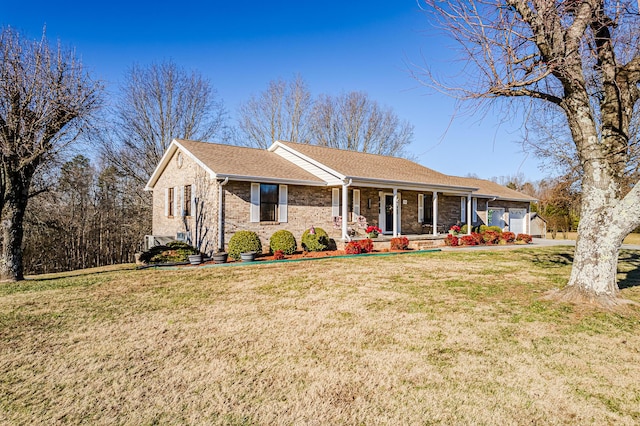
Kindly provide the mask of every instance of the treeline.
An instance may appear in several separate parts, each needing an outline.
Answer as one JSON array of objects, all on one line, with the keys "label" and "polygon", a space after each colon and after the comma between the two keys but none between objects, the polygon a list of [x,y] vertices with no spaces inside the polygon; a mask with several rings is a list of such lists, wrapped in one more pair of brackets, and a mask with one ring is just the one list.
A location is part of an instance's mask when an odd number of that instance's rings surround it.
[{"label": "treeline", "polygon": [[24,259],[25,273],[32,274],[55,272],[129,262],[134,261],[134,253],[141,250],[144,236],[151,232],[151,195],[142,191],[133,179],[117,172],[113,166],[105,165],[95,168],[87,157],[78,155],[47,177],[50,183],[45,190],[30,200],[25,217]]}]

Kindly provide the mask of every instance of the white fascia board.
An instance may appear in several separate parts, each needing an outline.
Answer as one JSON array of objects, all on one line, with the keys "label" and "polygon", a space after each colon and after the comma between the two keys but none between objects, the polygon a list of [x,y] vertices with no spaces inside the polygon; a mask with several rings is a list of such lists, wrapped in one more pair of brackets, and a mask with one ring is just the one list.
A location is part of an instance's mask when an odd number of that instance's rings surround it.
[{"label": "white fascia board", "polygon": [[176,150],[180,149],[190,158],[206,171],[213,177],[215,176],[215,172],[208,167],[175,139],[174,138],[165,152],[156,168],[152,174],[144,189],[146,191],[151,191],[153,190],[158,179],[165,169]]},{"label": "white fascia board", "polygon": [[166,167],[171,158],[177,149],[177,141],[174,139],[169,146],[163,155],[159,163],[156,167],[154,171],[148,181],[144,189],[146,191],[153,190],[158,179]]},{"label": "white fascia board", "polygon": [[232,174],[218,174],[215,178],[222,179],[229,178],[229,180],[237,181],[250,182],[270,183],[281,184],[297,185],[304,186],[309,186],[326,187],[327,183],[323,181],[315,181],[295,180],[283,178],[278,178],[259,176],[234,175]]},{"label": "white fascia board", "polygon": [[[314,166],[319,168],[332,175],[339,181],[344,181],[347,177],[344,175],[315,160],[314,159],[303,154],[298,151],[283,144],[279,141],[275,141],[268,149],[268,151],[278,154],[278,149],[281,149],[305,161]],[[311,170],[306,170],[311,173],[314,174]],[[329,184],[329,181],[326,183]]]},{"label": "white fascia board", "polygon": [[493,199],[503,201],[529,202],[537,202],[538,200],[539,199],[531,198],[516,198],[502,197],[490,194],[480,194],[472,193],[472,196],[476,198],[480,198]]},{"label": "white fascia board", "polygon": [[352,179],[352,186],[370,187],[386,189],[396,188],[405,190],[446,192],[460,194],[471,194],[473,191],[479,189],[472,187],[463,187],[435,184],[421,184],[413,182],[397,181],[382,179],[364,179],[356,177],[346,177],[346,179]]}]

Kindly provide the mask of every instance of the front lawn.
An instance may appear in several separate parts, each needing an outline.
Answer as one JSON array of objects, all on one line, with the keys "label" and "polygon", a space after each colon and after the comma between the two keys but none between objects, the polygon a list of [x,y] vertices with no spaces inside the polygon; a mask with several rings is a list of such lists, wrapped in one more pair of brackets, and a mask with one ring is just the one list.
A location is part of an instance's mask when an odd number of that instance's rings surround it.
[{"label": "front lawn", "polygon": [[[496,251],[415,253],[399,256],[370,256],[291,263],[252,264],[245,267],[184,268],[172,270],[124,270],[45,277],[18,284],[0,284],[0,424],[475,424],[640,424],[640,308],[632,306],[627,313],[612,313],[541,301],[542,294],[567,282],[571,259],[570,246]],[[622,296],[640,303],[639,252],[621,253]]]}]

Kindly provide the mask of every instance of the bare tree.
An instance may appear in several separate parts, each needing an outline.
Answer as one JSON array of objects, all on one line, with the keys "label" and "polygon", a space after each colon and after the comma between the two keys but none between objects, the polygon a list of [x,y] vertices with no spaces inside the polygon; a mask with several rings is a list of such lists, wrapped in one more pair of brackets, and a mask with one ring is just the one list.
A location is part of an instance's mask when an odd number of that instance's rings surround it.
[{"label": "bare tree", "polygon": [[241,132],[238,144],[266,148],[277,140],[284,140],[293,142],[306,143],[310,142],[309,119],[312,103],[311,95],[303,79],[298,74],[294,79],[288,82],[283,80],[274,80],[269,83],[267,89],[240,105],[238,125]]},{"label": "bare tree", "polygon": [[121,94],[115,106],[115,121],[107,135],[100,135],[105,156],[115,165],[119,172],[132,177],[141,185],[145,184],[172,140],[176,138],[203,140],[217,139],[224,140],[228,138],[226,123],[227,114],[222,101],[208,80],[195,71],[190,73],[172,62],[168,61],[144,67],[137,65],[132,66],[125,76],[125,81],[121,88]]},{"label": "bare tree", "polygon": [[404,156],[406,147],[411,143],[413,135],[413,126],[405,121],[401,121],[391,109],[381,107],[364,92],[350,92],[334,97],[326,95],[320,96],[314,105],[312,119],[313,143],[318,145],[377,154],[399,156]]},{"label": "bare tree", "polygon": [[75,140],[88,126],[88,120],[101,104],[101,85],[91,79],[75,56],[75,52],[63,49],[59,44],[56,48],[51,48],[45,36],[38,40],[27,40],[11,28],[4,28],[0,35],[0,204],[3,234],[0,279],[23,280],[23,256],[24,216],[32,190],[33,177],[44,167],[67,145]]},{"label": "bare tree", "polygon": [[473,75],[473,80],[457,85],[446,84],[435,78],[427,71],[431,83],[460,99],[471,100],[523,97],[531,100],[531,107],[536,108],[546,105],[564,116],[575,147],[582,175],[581,220],[571,276],[567,287],[554,297],[565,300],[587,300],[610,306],[619,303],[616,277],[619,249],[624,237],[640,224],[640,185],[626,186],[625,174],[630,164],[630,126],[637,114],[640,95],[640,17],[636,2],[631,0],[619,1],[595,0],[571,1],[529,0],[444,1],[426,0],[425,5],[431,15],[460,46],[463,57],[467,59],[465,75]]}]

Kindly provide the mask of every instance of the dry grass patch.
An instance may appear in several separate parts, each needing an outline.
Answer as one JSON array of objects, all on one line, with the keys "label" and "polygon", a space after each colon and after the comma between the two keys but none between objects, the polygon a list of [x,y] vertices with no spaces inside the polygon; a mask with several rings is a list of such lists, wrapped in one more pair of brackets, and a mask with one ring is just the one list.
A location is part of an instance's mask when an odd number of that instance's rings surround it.
[{"label": "dry grass patch", "polygon": [[[0,285],[0,423],[207,424],[635,424],[640,423],[640,312],[634,306],[625,314],[602,313],[538,300],[543,293],[566,282],[570,268],[570,247],[510,251],[456,252],[324,260],[308,262],[176,270],[122,271]],[[622,256],[623,297],[640,302],[640,289],[634,275],[637,254],[629,251]]]}]

